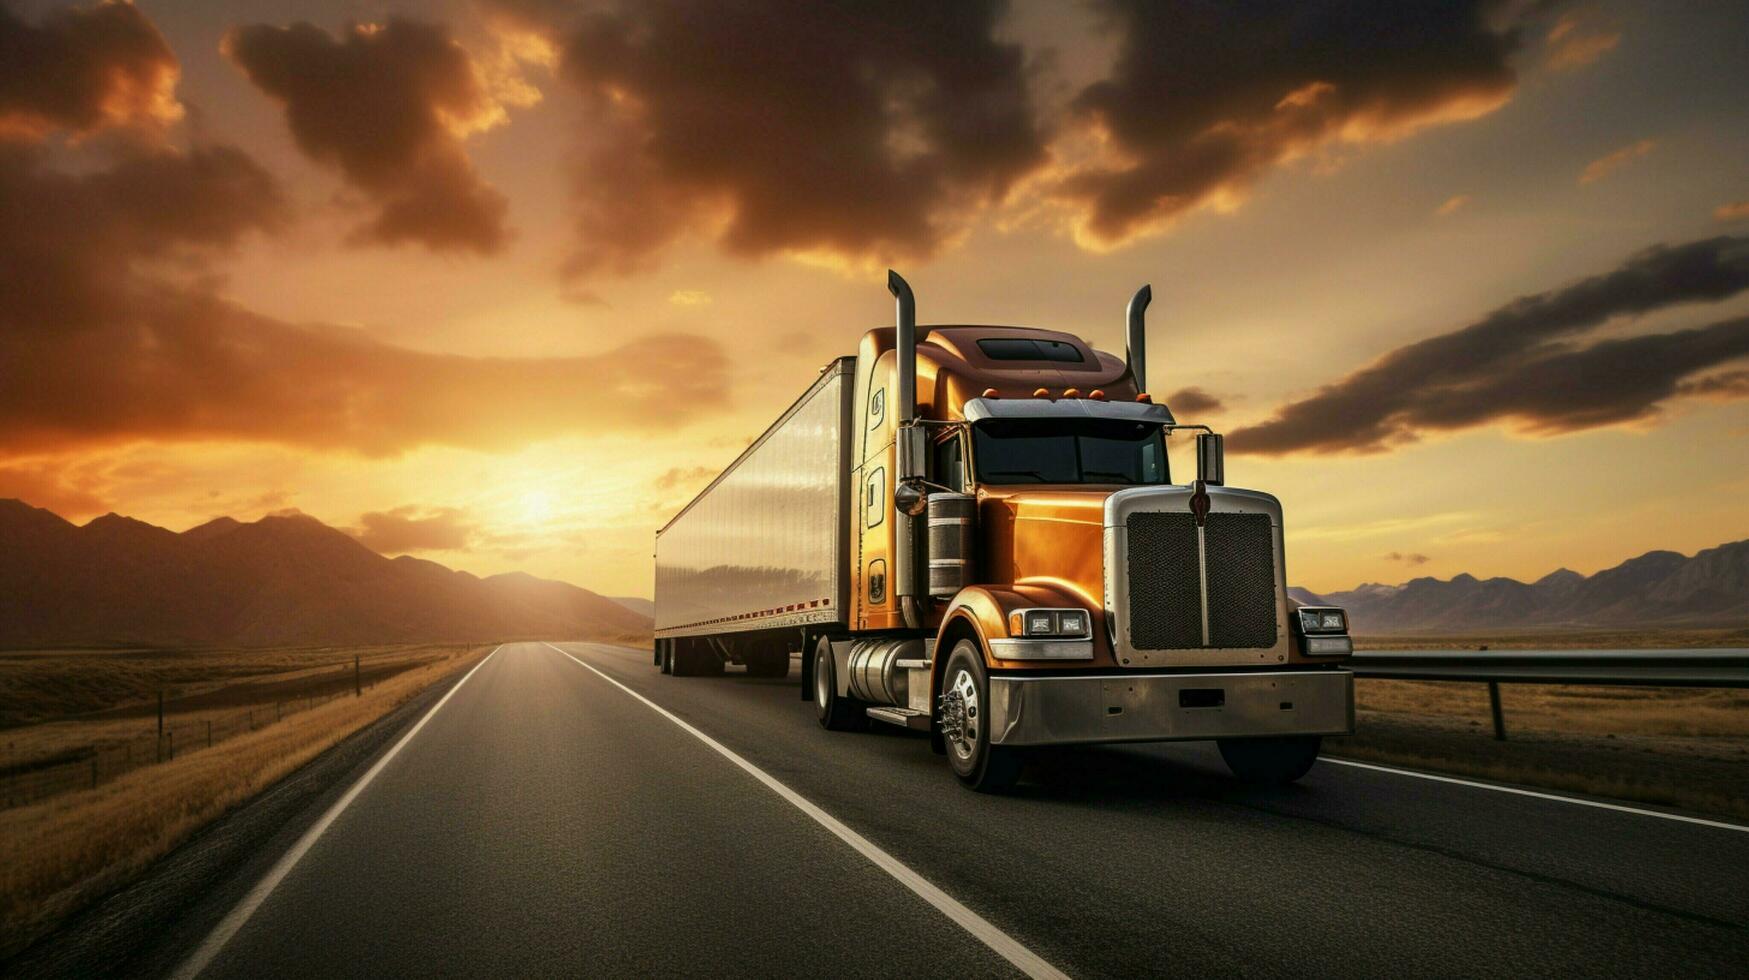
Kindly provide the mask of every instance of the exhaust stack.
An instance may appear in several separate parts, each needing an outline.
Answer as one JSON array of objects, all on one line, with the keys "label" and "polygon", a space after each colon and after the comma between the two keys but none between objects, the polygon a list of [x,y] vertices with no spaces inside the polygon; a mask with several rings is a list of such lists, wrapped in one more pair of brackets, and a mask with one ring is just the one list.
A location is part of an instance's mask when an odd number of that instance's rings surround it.
[{"label": "exhaust stack", "polygon": [[895,271],[888,270],[888,286],[896,301],[896,345],[897,377],[895,397],[898,426],[904,426],[914,421],[916,405],[915,393],[916,375],[916,323],[914,295],[907,282]]},{"label": "exhaust stack", "polygon": [[1144,284],[1132,297],[1127,307],[1126,363],[1135,381],[1138,393],[1147,392],[1145,320],[1145,312],[1151,301],[1151,286]]}]

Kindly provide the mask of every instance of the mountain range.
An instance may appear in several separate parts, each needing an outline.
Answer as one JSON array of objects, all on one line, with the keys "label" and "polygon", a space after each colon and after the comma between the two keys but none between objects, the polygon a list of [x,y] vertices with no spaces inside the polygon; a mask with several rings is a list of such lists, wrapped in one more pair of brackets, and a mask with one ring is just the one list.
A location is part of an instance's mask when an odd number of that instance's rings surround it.
[{"label": "mountain range", "polygon": [[630,638],[649,635],[651,619],[595,592],[517,572],[481,578],[414,557],[385,558],[344,533],[303,514],[271,516],[246,524],[225,516],[180,533],[111,513],[78,527],[53,513],[14,500],[0,500],[0,646],[235,645],[249,647],[439,641],[500,641],[517,637]]},{"label": "mountain range", "polygon": [[1749,539],[1710,548],[1689,557],[1670,551],[1652,551],[1587,577],[1564,567],[1530,583],[1502,577],[1480,579],[1465,573],[1446,580],[1423,576],[1400,585],[1365,584],[1351,590],[1318,595],[1296,587],[1289,592],[1304,603],[1340,605],[1349,611],[1352,631],[1360,635],[1422,632],[1467,633],[1506,628],[1657,628],[1749,625]]}]

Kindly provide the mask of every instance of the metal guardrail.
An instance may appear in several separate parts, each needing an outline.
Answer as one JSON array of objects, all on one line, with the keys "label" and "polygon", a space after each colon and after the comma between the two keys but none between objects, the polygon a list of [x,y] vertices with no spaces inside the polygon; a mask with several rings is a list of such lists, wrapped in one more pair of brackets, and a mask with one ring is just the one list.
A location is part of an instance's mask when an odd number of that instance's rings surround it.
[{"label": "metal guardrail", "polygon": [[1488,684],[1496,740],[1507,738],[1499,689],[1501,683],[1563,684],[1607,686],[1680,686],[1749,689],[1749,650],[1721,650],[1493,651],[1375,651],[1355,653],[1348,665],[1358,677],[1403,680],[1477,682]]}]

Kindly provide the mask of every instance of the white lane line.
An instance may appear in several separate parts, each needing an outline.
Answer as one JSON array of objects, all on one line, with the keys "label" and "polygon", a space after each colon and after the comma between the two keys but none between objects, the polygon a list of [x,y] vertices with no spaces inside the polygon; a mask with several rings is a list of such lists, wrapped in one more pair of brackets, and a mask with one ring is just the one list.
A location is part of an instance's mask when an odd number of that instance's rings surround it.
[{"label": "white lane line", "polygon": [[692,735],[758,780],[922,898],[1029,977],[1067,980],[1067,975],[929,882],[916,872],[785,785],[689,723],[590,664],[549,642],[546,645],[606,680]]},{"label": "white lane line", "polygon": [[1740,832],[1749,832],[1749,826],[1687,816],[1570,796],[1548,793],[1400,768],[1324,756],[1320,761],[1338,765],[1371,770],[1438,782],[1460,785],[1497,792],[1543,799],[1575,805],[1616,811]]},{"label": "white lane line", "polygon": [[203,971],[336,819],[384,769],[463,685],[502,649],[502,643],[454,685],[409,731],[339,798],[272,868],[267,874],[215,928],[189,958],[182,963],[171,976],[176,980],[192,980]]}]

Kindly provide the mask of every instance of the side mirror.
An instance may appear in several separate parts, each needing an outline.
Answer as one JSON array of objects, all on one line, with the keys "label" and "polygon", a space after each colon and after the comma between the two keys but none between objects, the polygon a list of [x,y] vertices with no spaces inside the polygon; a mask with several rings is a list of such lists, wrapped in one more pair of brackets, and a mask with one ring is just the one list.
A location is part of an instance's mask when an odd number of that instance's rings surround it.
[{"label": "side mirror", "polygon": [[908,480],[899,484],[894,491],[894,505],[897,512],[908,517],[920,517],[927,511],[928,499],[927,489],[918,481]]},{"label": "side mirror", "polygon": [[1198,433],[1196,437],[1196,447],[1198,479],[1205,484],[1216,486],[1224,485],[1224,451],[1222,435],[1209,433]]}]

